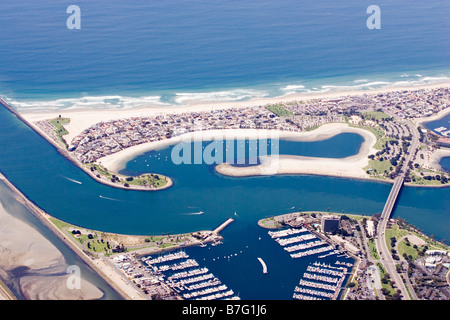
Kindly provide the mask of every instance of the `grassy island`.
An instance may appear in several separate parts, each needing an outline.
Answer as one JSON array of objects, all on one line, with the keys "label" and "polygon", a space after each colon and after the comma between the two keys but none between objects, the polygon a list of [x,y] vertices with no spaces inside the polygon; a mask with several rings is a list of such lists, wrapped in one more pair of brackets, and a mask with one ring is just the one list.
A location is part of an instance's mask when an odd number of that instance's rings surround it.
[{"label": "grassy island", "polygon": [[172,182],[168,177],[157,174],[150,173],[146,173],[138,176],[128,176],[108,171],[108,169],[104,167],[99,164],[90,164],[84,164],[84,167],[89,171],[99,180],[107,181],[109,184],[113,184],[117,186],[131,189],[148,190],[155,190],[162,189],[166,188],[170,186]]}]

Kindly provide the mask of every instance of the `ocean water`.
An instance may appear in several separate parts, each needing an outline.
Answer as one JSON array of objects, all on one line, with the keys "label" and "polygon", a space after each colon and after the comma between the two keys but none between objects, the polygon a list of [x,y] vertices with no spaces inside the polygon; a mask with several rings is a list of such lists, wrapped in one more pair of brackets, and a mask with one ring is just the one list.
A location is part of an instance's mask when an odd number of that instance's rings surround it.
[{"label": "ocean water", "polygon": [[16,2],[1,2],[0,26],[0,95],[9,99],[18,109],[105,108],[126,108],[156,104],[162,105],[185,104],[190,100],[230,102],[260,97],[272,97],[294,92],[326,92],[339,90],[376,88],[398,84],[423,84],[450,78],[449,50],[450,42],[448,38],[449,22],[446,14],[450,8],[448,1],[377,1],[381,11],[381,30],[369,30],[366,26],[368,5],[355,0],[338,2],[328,0],[310,1],[286,0],[282,1],[260,0],[213,2],[188,0],[150,1],[141,0],[108,2],[104,1],[76,1],[81,11],[81,30],[70,30],[65,26],[69,15],[65,11],[72,1],[49,0],[44,3],[28,0]]}]

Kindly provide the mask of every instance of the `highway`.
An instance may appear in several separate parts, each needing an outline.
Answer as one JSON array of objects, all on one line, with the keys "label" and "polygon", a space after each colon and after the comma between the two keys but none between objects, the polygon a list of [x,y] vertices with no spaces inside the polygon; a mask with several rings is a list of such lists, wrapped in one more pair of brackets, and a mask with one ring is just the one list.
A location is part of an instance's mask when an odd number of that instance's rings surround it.
[{"label": "highway", "polygon": [[419,134],[416,128],[409,122],[405,120],[404,124],[407,125],[412,135],[412,139],[403,163],[401,168],[400,175],[395,178],[394,183],[384,207],[380,220],[377,227],[377,235],[375,241],[383,265],[398,289],[401,291],[402,299],[406,300],[410,300],[410,297],[404,283],[396,269],[395,265],[396,263],[392,257],[390,250],[388,248],[385,235],[386,226],[392,214],[395,204],[404,182],[406,172],[408,171],[408,164],[413,158],[419,144]]}]

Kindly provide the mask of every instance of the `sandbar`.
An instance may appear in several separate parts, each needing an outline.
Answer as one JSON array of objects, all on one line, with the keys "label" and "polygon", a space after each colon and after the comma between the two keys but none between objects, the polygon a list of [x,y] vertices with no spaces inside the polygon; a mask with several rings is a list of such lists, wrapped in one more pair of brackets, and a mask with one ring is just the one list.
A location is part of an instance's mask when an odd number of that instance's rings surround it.
[{"label": "sandbar", "polygon": [[99,299],[103,296],[103,292],[91,283],[82,277],[81,284],[79,289],[72,289],[67,286],[67,281],[70,275],[66,272],[68,267],[61,252],[48,240],[29,224],[13,216],[19,210],[26,210],[18,202],[14,209],[15,212],[9,212],[0,201],[0,278],[4,279],[9,279],[9,275],[11,271],[21,267],[24,270],[18,282],[20,290],[26,299],[33,300],[64,300]]}]

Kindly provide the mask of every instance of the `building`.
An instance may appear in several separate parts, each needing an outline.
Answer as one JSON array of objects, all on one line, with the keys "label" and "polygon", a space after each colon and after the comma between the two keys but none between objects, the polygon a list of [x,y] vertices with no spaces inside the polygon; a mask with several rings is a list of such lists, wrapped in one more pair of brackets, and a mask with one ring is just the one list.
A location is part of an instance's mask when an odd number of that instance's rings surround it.
[{"label": "building", "polygon": [[333,232],[339,230],[340,224],[340,217],[336,216],[323,216],[321,220],[321,228],[322,232]]},{"label": "building", "polygon": [[331,235],[330,238],[337,244],[341,246],[347,251],[351,253],[352,254],[356,255],[360,254],[360,249],[348,241],[336,235]]}]

